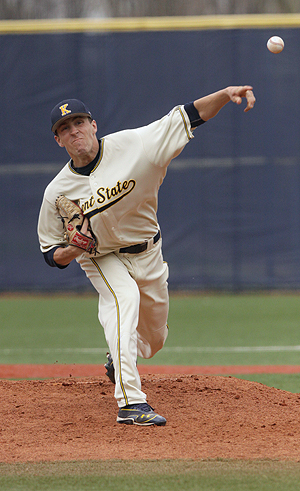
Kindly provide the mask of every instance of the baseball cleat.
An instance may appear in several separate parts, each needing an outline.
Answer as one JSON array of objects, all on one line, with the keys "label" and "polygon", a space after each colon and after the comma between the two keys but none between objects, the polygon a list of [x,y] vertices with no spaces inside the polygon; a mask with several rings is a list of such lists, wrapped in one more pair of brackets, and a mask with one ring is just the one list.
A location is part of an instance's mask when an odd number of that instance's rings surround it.
[{"label": "baseball cleat", "polygon": [[125,406],[119,409],[117,420],[118,423],[123,423],[128,425],[132,425],[132,424],[144,426],[153,425],[164,426],[166,423],[166,419],[163,417],[155,413],[152,407],[146,403],[142,403],[140,404],[133,404]]},{"label": "baseball cleat", "polygon": [[112,357],[109,352],[108,354],[106,355],[108,360],[106,364],[103,366],[107,369],[106,374],[113,384],[115,384],[115,378],[113,361]]}]

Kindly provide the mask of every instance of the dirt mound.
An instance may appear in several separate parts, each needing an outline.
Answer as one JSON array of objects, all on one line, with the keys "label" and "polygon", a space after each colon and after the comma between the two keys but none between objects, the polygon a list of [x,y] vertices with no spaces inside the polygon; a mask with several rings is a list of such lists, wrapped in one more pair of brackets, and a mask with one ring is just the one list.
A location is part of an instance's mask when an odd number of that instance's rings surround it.
[{"label": "dirt mound", "polygon": [[300,460],[300,394],[294,394],[255,383],[230,377],[191,375],[146,375],[141,377],[143,390],[148,394],[148,402],[167,419],[166,427],[144,427],[120,425],[116,422],[117,406],[114,397],[114,387],[105,377],[71,378],[28,381],[0,381],[0,462],[11,462],[100,459],[185,459],[231,458],[246,459],[281,459]]}]

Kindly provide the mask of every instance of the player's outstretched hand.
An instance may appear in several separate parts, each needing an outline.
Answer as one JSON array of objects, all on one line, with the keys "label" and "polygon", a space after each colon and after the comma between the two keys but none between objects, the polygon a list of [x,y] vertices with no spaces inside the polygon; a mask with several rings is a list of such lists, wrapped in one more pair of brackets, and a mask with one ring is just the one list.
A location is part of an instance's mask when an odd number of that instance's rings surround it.
[{"label": "player's outstretched hand", "polygon": [[244,112],[246,112],[253,108],[255,103],[256,99],[253,92],[253,87],[248,85],[244,85],[246,86],[232,86],[227,88],[228,93],[228,97],[229,95],[231,101],[237,104],[241,104],[243,98],[246,98],[247,104],[246,109],[245,107]]}]

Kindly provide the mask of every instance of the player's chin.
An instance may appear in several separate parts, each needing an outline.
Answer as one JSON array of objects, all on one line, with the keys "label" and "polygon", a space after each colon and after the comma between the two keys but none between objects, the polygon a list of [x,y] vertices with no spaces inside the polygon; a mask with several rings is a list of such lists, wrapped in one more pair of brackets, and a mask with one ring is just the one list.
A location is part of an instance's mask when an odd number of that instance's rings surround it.
[{"label": "player's chin", "polygon": [[84,142],[77,141],[77,142],[72,145],[72,147],[73,153],[74,153],[78,155],[85,155],[83,154],[87,153],[87,148]]}]

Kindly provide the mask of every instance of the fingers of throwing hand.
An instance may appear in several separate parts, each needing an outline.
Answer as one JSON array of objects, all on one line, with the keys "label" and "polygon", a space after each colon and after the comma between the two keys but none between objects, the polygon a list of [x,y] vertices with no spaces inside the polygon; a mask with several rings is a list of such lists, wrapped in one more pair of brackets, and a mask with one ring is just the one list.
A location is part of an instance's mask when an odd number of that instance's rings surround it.
[{"label": "fingers of throwing hand", "polygon": [[246,112],[253,108],[256,100],[252,90],[248,89],[247,91],[246,89],[245,96],[247,101],[247,105],[245,109],[244,108],[244,112]]},{"label": "fingers of throwing hand", "polygon": [[232,101],[237,104],[241,104],[242,100],[242,98],[241,97],[237,95],[233,95],[232,97]]}]

